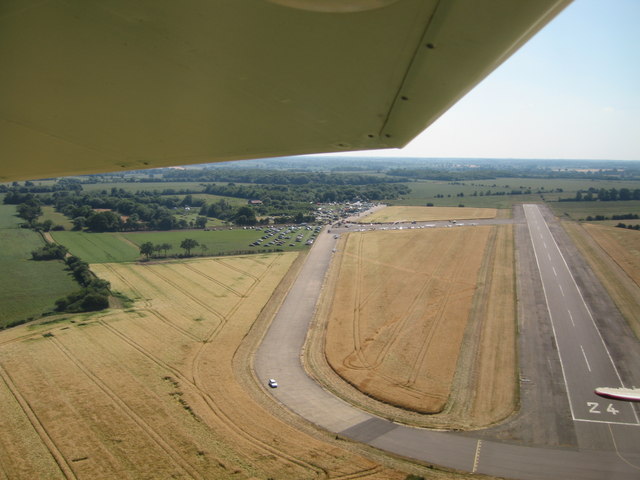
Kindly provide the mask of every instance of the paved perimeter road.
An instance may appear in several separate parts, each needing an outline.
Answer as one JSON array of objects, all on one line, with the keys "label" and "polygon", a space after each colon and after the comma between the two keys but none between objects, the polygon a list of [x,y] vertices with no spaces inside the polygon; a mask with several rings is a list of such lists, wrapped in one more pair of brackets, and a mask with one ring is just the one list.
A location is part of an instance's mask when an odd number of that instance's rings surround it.
[{"label": "paved perimeter road", "polygon": [[336,243],[333,234],[327,235],[324,229],[316,241],[297,279],[272,323],[256,355],[255,368],[258,377],[265,385],[268,378],[277,378],[279,388],[268,390],[282,404],[309,421],[327,430],[402,456],[461,470],[519,479],[592,479],[615,478],[619,480],[637,480],[640,476],[640,454],[634,453],[622,456],[616,452],[602,452],[536,448],[477,439],[468,436],[403,426],[368,414],[337,398],[322,388],[306,375],[301,362],[302,349],[306,335]]}]

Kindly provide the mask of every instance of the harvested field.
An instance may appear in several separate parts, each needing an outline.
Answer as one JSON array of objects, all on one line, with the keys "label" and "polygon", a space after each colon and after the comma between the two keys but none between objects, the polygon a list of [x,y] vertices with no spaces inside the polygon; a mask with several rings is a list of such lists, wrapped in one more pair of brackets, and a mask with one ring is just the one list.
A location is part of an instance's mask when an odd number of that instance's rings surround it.
[{"label": "harvested field", "polygon": [[497,210],[493,208],[472,208],[450,207],[430,207],[408,206],[390,206],[377,211],[372,214],[358,220],[359,223],[384,223],[414,221],[434,221],[496,218]]},{"label": "harvested field", "polygon": [[[248,338],[260,339],[261,331],[254,325],[267,325],[268,319],[259,312],[272,312],[287,287],[278,286],[298,255],[291,253],[276,254],[139,265],[131,264],[107,264],[91,265],[97,275],[111,282],[113,288],[137,299],[134,308],[57,319],[56,323],[22,326],[0,333],[0,399],[4,409],[0,421],[0,478],[264,478],[299,479],[324,477],[335,478],[405,479],[406,473],[386,467],[349,445],[304,425],[290,426],[289,421],[298,423],[262,394],[250,375],[248,354],[239,355]],[[438,478],[460,478],[430,470]],[[427,470],[419,467],[408,467],[416,474]],[[278,295],[269,301],[275,289]]]},{"label": "harvested field", "polygon": [[601,225],[587,224],[580,224],[564,221],[563,225],[592,267],[638,338],[640,338],[640,317],[638,313],[640,306],[640,234],[636,231]]},{"label": "harvested field", "polygon": [[334,297],[326,331],[326,357],[332,368],[349,383],[376,399],[407,409],[425,413],[437,413],[443,409],[449,396],[464,333],[466,328],[486,245],[494,227],[477,226],[472,228],[438,229],[407,231],[381,231],[350,234],[341,251]]}]

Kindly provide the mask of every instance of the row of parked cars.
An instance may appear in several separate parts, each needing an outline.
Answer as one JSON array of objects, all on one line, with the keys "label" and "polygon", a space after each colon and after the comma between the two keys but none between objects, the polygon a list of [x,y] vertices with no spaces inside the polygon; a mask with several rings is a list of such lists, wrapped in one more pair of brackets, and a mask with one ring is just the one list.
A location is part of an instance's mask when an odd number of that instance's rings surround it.
[{"label": "row of parked cars", "polygon": [[290,226],[288,227],[275,227],[265,228],[263,237],[248,245],[254,247],[261,246],[265,247],[284,246],[288,243],[289,246],[295,246],[295,242],[303,242],[307,230],[312,232],[306,243],[307,245],[311,245],[322,227],[320,226],[313,227],[309,226]]}]

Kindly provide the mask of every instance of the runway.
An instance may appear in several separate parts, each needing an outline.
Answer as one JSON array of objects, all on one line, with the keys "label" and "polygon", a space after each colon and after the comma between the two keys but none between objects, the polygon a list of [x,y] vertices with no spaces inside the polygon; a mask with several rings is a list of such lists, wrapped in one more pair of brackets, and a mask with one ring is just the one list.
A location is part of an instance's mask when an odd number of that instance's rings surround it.
[{"label": "runway", "polygon": [[304,266],[274,319],[254,359],[256,375],[261,380],[276,378],[280,387],[268,391],[282,405],[309,421],[329,431],[405,457],[461,470],[518,479],[598,479],[614,477],[618,479],[637,479],[640,475],[639,425],[635,410],[627,405],[609,407],[609,403],[594,395],[592,385],[598,382],[610,382],[616,378],[616,370],[593,321],[589,324],[588,309],[555,242],[537,206],[524,206],[542,280],[558,346],[574,422],[588,424],[590,434],[604,434],[613,439],[614,448],[600,451],[565,448],[542,448],[475,438],[471,435],[439,432],[400,425],[359,410],[323,389],[307,375],[301,363],[304,341],[336,243],[333,234],[321,233],[310,252]]}]

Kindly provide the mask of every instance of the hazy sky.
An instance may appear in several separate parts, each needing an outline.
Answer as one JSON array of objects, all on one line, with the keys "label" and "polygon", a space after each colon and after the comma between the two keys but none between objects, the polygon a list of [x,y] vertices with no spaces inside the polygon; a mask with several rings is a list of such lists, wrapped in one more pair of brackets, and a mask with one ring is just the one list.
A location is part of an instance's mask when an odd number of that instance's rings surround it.
[{"label": "hazy sky", "polygon": [[388,150],[386,154],[409,156],[444,157],[599,159],[640,160],[640,0],[576,0],[501,66],[402,150]]}]

